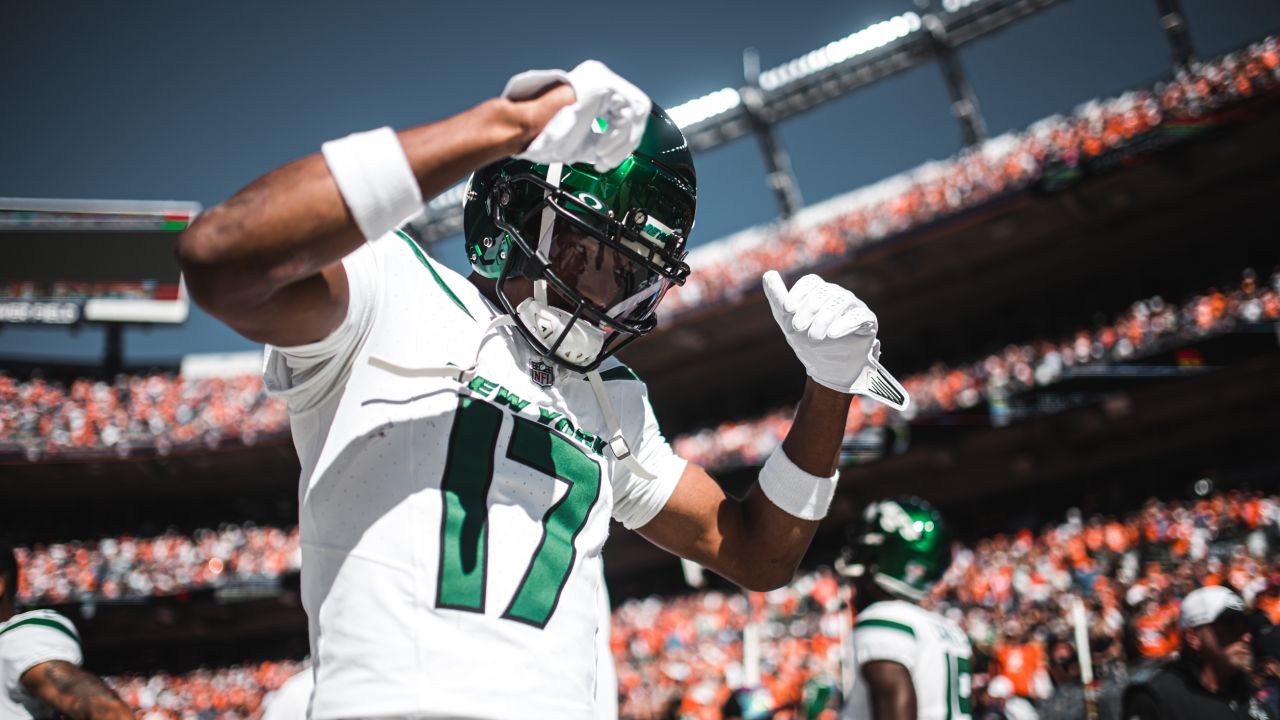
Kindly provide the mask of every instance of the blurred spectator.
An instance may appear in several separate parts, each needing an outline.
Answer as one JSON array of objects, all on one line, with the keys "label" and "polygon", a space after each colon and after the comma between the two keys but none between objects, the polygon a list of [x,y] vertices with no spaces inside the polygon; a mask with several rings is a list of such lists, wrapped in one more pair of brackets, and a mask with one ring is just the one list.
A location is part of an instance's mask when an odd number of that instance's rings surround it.
[{"label": "blurred spectator", "polygon": [[1168,664],[1149,680],[1132,686],[1126,691],[1123,715],[1128,720],[1179,720],[1183,718],[1201,720],[1244,718],[1263,720],[1268,717],[1250,681],[1253,662],[1251,623],[1245,611],[1244,601],[1229,589],[1219,586],[1206,586],[1192,591],[1181,601],[1180,624],[1183,632],[1182,651],[1177,660]]},{"label": "blurred spectator", "polygon": [[1039,715],[1032,704],[1023,698],[1014,694],[1014,682],[1007,677],[998,675],[991,679],[986,688],[986,695],[987,699],[986,710],[979,716],[981,720],[1038,720]]}]

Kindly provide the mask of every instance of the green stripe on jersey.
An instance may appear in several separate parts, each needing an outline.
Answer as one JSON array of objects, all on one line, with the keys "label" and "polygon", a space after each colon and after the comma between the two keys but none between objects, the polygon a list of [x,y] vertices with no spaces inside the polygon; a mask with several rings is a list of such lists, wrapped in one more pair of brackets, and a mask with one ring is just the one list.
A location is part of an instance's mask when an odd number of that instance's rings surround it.
[{"label": "green stripe on jersey", "polygon": [[624,365],[620,365],[600,372],[601,381],[622,380],[641,381],[637,374],[628,367]]},{"label": "green stripe on jersey", "polygon": [[44,618],[29,618],[16,622],[0,631],[1,636],[16,628],[28,625],[51,627],[65,634],[79,645],[80,641],[79,636],[65,625],[55,620]]},{"label": "green stripe on jersey", "polygon": [[474,321],[474,317],[455,293],[448,286],[430,263],[414,240],[408,234],[396,228],[395,233],[406,242],[417,258],[430,273],[439,286],[456,305]]},{"label": "green stripe on jersey", "polygon": [[915,633],[912,627],[905,624],[885,619],[873,619],[859,620],[855,625],[855,629],[870,628],[882,628],[891,629],[904,632],[915,638]]}]

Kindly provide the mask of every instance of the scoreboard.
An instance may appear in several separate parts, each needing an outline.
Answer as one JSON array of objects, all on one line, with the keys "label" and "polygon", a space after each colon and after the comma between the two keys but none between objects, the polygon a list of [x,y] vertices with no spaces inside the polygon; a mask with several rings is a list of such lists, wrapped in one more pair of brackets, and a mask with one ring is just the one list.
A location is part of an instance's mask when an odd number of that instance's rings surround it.
[{"label": "scoreboard", "polygon": [[83,321],[110,323],[179,323],[185,320],[190,309],[173,246],[179,233],[195,219],[201,209],[197,203],[172,201],[69,200],[0,198],[0,323],[75,324]]}]

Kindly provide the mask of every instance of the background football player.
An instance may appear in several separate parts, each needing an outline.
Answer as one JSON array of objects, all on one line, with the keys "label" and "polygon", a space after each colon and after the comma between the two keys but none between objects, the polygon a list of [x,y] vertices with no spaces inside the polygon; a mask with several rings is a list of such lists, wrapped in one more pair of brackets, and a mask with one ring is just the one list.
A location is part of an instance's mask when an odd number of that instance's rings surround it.
[{"label": "background football player", "polygon": [[944,720],[966,720],[971,717],[971,644],[959,625],[918,605],[949,565],[952,551],[943,519],[927,502],[914,498],[900,497],[879,501],[868,506],[845,557],[837,563],[842,574],[853,578],[856,614],[851,646],[852,684],[842,716],[846,720]]},{"label": "background football player", "polygon": [[[690,270],[684,259],[696,205],[696,178],[687,144],[676,125],[639,90],[594,61],[570,71],[533,71],[512,77],[502,96],[445,120],[396,133],[387,127],[325,144],[321,152],[272,171],[194,223],[179,241],[179,255],[193,299],[245,336],[268,344],[265,382],[288,400],[293,437],[301,462],[302,595],[309,618],[316,686],[310,706],[313,720],[374,716],[595,718],[599,686],[601,553],[611,516],[660,546],[703,565],[750,589],[771,589],[789,581],[834,493],[839,449],[851,392],[876,393],[901,406],[906,395],[879,365],[876,316],[848,291],[808,275],[789,290],[775,271],[763,283],[776,320],[810,375],[790,434],[761,470],[758,493],[733,502],[703,469],[677,457],[660,433],[643,383],[612,354],[654,327],[656,305]],[[469,173],[465,236],[473,273],[465,279],[429,258],[410,232],[397,228],[423,201]]]},{"label": "background football player", "polygon": [[79,667],[83,660],[78,631],[69,619],[52,610],[36,610],[15,614],[19,572],[13,547],[0,542],[0,720],[18,720],[62,716],[76,720],[100,719],[111,720],[132,720],[133,712],[101,679]]}]

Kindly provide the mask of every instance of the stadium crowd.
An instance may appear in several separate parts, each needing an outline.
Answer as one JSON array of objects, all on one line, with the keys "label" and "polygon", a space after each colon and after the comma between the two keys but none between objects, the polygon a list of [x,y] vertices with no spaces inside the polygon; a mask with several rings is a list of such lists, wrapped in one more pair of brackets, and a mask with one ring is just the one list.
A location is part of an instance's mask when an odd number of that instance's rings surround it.
[{"label": "stadium crowd", "polygon": [[[1170,656],[1179,646],[1179,598],[1204,584],[1229,584],[1273,624],[1280,620],[1280,496],[1232,491],[1184,501],[1151,500],[1127,516],[1086,517],[1074,510],[1037,532],[1027,529],[954,545],[952,566],[924,603],[962,625],[975,647],[974,696],[979,705],[992,678],[1005,677],[1016,695],[1035,701],[1049,718],[1060,716],[1052,709],[1081,683],[1070,612],[1075,597],[1084,600],[1093,668],[1102,679],[1122,686],[1133,670]],[[621,717],[642,720],[673,717],[703,720],[718,718],[731,696],[741,705],[777,709],[776,718],[832,718],[842,680],[843,637],[852,624],[850,590],[830,569],[823,567],[799,576],[790,585],[769,593],[706,591],[673,598],[652,597],[626,601],[614,611],[611,644],[618,671]],[[175,675],[110,678],[110,682],[143,718],[197,720],[255,717],[264,697],[302,666],[286,660]],[[758,639],[759,654],[749,653],[743,643],[748,634]],[[188,575],[197,576],[202,556],[196,556]],[[277,530],[264,532],[281,537],[293,535]]]},{"label": "stadium crowd", "polygon": [[[1043,340],[1011,345],[979,361],[955,367],[936,365],[927,371],[906,378],[903,382],[913,401],[906,413],[897,413],[880,404],[860,398],[854,401],[845,429],[846,440],[869,427],[880,427],[892,422],[908,422],[920,416],[974,407],[985,400],[1007,397],[1030,388],[1052,384],[1076,367],[1096,363],[1126,362],[1159,353],[1198,338],[1229,331],[1242,323],[1272,322],[1280,320],[1280,267],[1261,280],[1254,271],[1244,271],[1238,286],[1225,290],[1212,288],[1178,305],[1157,297],[1136,302],[1109,323],[1092,331],[1084,329],[1057,341]],[[756,419],[731,420],[676,438],[672,443],[679,454],[706,467],[720,468],[760,464],[786,436],[795,409],[785,406]]]},{"label": "stadium crowd", "polygon": [[224,440],[233,439],[251,445],[264,435],[278,435],[287,430],[287,409],[283,401],[268,396],[259,376],[189,379],[169,373],[117,377],[113,383],[80,379],[68,385],[36,378],[24,382],[0,373],[0,453],[19,453],[34,461],[56,454],[72,457],[79,453],[114,454],[125,458],[138,449],[164,454],[185,446],[205,450],[218,447]]},{"label": "stadium crowd", "polygon": [[[164,453],[183,447],[212,448],[231,438],[249,444],[266,437],[278,437],[287,432],[287,409],[281,400],[268,396],[257,376],[191,379],[159,373],[145,376],[119,376],[114,383],[80,379],[68,385],[37,379],[21,382],[0,373],[0,454],[20,453],[31,461],[57,454],[114,452],[122,458],[139,449]],[[854,401],[846,427],[847,439],[864,430],[935,413],[970,408],[986,400],[1053,383],[1072,368],[1092,363],[1122,362],[1157,353],[1190,340],[1231,330],[1239,324],[1280,320],[1280,268],[1265,278],[1246,270],[1237,286],[1228,290],[1210,289],[1178,305],[1156,297],[1136,302],[1110,323],[1092,331],[1083,329],[1062,340],[1013,344],[977,362],[955,367],[938,365],[903,380],[914,402],[904,415],[873,402]],[[758,464],[781,442],[789,427],[794,408],[784,406],[755,419],[731,420],[676,438],[672,443],[679,454],[706,467],[722,468]]]},{"label": "stadium crowd", "polygon": [[150,676],[120,676],[103,678],[136,713],[139,720],[237,720],[260,717],[265,699],[291,676],[303,668],[303,663],[287,660],[262,662],[212,670],[203,669],[180,675],[161,673]]},{"label": "stadium crowd", "polygon": [[[1135,665],[1166,658],[1178,648],[1178,602],[1187,592],[1203,584],[1230,584],[1273,623],[1280,620],[1280,545],[1280,496],[1231,492],[1185,502],[1149,500],[1140,510],[1125,517],[1082,518],[1077,511],[1035,533],[1027,529],[954,546],[954,563],[924,604],[960,623],[975,646],[975,698],[980,704],[985,686],[998,675],[1009,679],[1014,693],[1051,709],[1057,689],[1080,684],[1080,673],[1070,616],[1073,598],[1084,599],[1092,663],[1098,676],[1122,684]],[[755,623],[760,637],[759,682],[751,697],[774,708],[792,708],[776,717],[822,717],[811,701],[823,687],[840,687],[841,638],[850,625],[848,592],[829,569],[820,569],[764,596],[706,592],[669,600],[651,598],[626,602],[615,611],[612,641],[618,666],[623,718],[663,718],[673,706],[680,718],[716,718],[732,691],[740,689],[748,673],[743,647],[744,627]]]},{"label": "stadium crowd", "polygon": [[806,268],[977,205],[1050,176],[1071,175],[1085,162],[1114,151],[1141,152],[1181,135],[1235,103],[1280,88],[1280,38],[1269,37],[1238,51],[1193,67],[1150,89],[1130,91],[1116,98],[1086,102],[1071,116],[1056,115],[1039,121],[1023,132],[1006,134],[943,161],[934,162],[826,202],[815,212],[803,214],[794,222],[771,229],[746,231],[695,254],[691,261],[696,269],[685,285],[670,291],[661,310],[669,320],[695,307],[730,298],[758,287],[760,275],[769,268]]},{"label": "stadium crowd", "polygon": [[190,535],[171,532],[156,537],[142,538],[129,536],[16,548],[21,569],[18,585],[18,599],[27,605],[54,604],[92,599],[109,601],[171,594],[204,588],[274,581],[287,572],[295,572],[301,567],[298,527],[288,530],[250,525],[225,524],[216,529],[201,529]]}]

